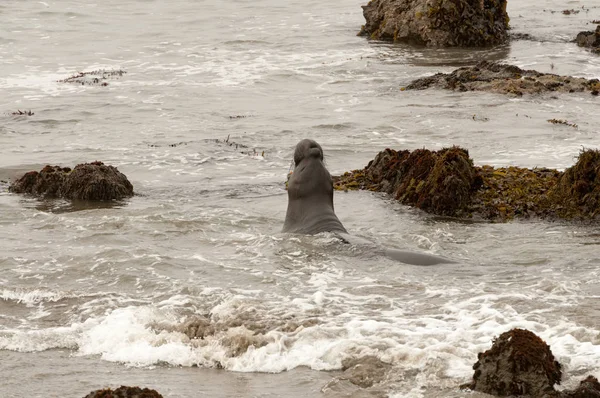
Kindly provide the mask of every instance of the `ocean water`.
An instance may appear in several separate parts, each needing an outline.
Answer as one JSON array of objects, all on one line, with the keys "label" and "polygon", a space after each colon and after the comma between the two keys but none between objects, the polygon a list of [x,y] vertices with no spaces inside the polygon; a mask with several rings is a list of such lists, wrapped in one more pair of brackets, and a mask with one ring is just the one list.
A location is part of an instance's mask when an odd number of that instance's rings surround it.
[{"label": "ocean water", "polygon": [[[399,91],[412,79],[484,60],[499,60],[544,72],[600,78],[600,58],[570,42],[580,30],[593,30],[592,20],[600,19],[600,5],[579,1],[508,2],[513,32],[530,34],[532,38],[485,50],[429,49],[374,42],[355,36],[364,22],[360,1],[182,1],[6,1],[0,3],[0,181],[49,164],[68,166],[98,160],[118,167],[134,184],[136,197],[105,206],[33,199],[8,193],[5,181],[0,188],[0,397],[82,397],[94,389],[132,385],[154,388],[166,397],[366,397],[484,397],[457,389],[471,378],[477,353],[490,348],[492,338],[514,327],[528,328],[546,340],[563,367],[563,387],[573,387],[588,373],[600,378],[600,236],[596,226],[556,222],[477,223],[433,217],[370,192],[335,193],[336,212],[350,233],[383,246],[435,253],[456,259],[457,264],[423,267],[400,264],[361,247],[343,245],[334,235],[294,236],[280,233],[288,203],[284,184],[296,142],[311,137],[322,145],[331,174],[364,167],[381,149],[439,148],[458,144],[468,149],[476,164],[564,168],[572,165],[581,148],[597,148],[600,129],[599,98],[582,93],[517,98],[483,93],[459,93],[431,90],[415,92]],[[365,375],[382,380],[370,388],[353,385],[342,369],[344,361],[373,356],[389,366],[365,366]],[[108,79],[108,87],[57,82],[78,72],[99,69],[126,71],[124,75]],[[547,123],[552,118],[568,120],[578,128]],[[12,116],[16,110],[32,110],[34,116]],[[564,16],[566,7],[580,12]]]}]

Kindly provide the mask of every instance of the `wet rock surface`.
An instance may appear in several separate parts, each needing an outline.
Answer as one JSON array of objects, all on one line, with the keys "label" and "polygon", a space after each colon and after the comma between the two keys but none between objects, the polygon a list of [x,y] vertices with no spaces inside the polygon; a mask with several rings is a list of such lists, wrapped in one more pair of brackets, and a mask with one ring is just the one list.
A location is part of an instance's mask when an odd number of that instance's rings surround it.
[{"label": "wet rock surface", "polygon": [[94,391],[84,397],[85,398],[163,398],[163,396],[156,391],[151,389],[146,388],[134,387],[122,386],[114,390],[110,389],[106,389]]},{"label": "wet rock surface", "polygon": [[475,370],[470,388],[474,390],[497,396],[514,396],[527,395],[537,397],[554,392],[554,384],[560,384],[561,376],[561,366],[554,358],[549,346],[540,338],[530,331],[519,329],[513,329],[502,334],[494,340],[491,349],[478,355],[478,360],[472,368]]},{"label": "wet rock surface", "polygon": [[589,376],[583,380],[575,390],[556,391],[555,386],[561,384],[562,366],[554,357],[548,344],[532,332],[527,330],[515,328],[504,333],[493,340],[492,346],[489,350],[478,354],[478,360],[473,366],[474,372],[472,381],[460,387],[496,396],[524,396],[536,398],[600,398],[600,384],[595,377]]},{"label": "wet rock surface", "polygon": [[421,90],[431,88],[446,89],[463,92],[470,91],[482,91],[521,96],[525,94],[537,94],[551,92],[571,93],[588,91],[596,95],[600,89],[600,81],[596,79],[589,79],[543,73],[532,70],[525,70],[516,66],[487,61],[483,61],[474,66],[459,68],[450,73],[438,73],[432,76],[419,78],[400,90]]},{"label": "wet rock surface", "polygon": [[342,369],[344,372],[342,378],[348,380],[353,384],[363,388],[369,388],[376,384],[381,382],[392,367],[391,364],[385,363],[375,356],[365,356],[360,358],[353,357],[344,359],[342,362]]},{"label": "wet rock surface", "polygon": [[28,172],[10,185],[9,192],[27,194],[43,198],[61,198],[73,200],[92,201],[103,201],[124,199],[133,195],[133,187],[125,175],[112,166],[108,166],[101,162],[96,161],[91,163],[79,164],[72,171],[69,167],[52,166],[48,165],[39,172],[35,171]]},{"label": "wet rock surface", "polygon": [[375,39],[436,47],[467,46],[487,46],[505,42],[508,38],[507,30],[509,18],[506,12],[506,0],[371,0],[367,5],[362,7],[366,23],[362,28],[359,34]]},{"label": "wet rock surface", "polygon": [[561,396],[563,398],[600,398],[600,384],[596,377],[590,375],[585,380],[581,381],[577,389],[572,391],[564,391]]},{"label": "wet rock surface", "polygon": [[503,222],[517,218],[533,218],[583,220],[597,220],[600,215],[600,152],[596,150],[585,150],[581,152],[575,165],[562,172],[553,169],[541,168],[530,169],[517,167],[496,168],[488,165],[474,166],[466,150],[456,147],[434,151],[420,149],[413,151],[398,151],[387,149],[381,152],[364,168],[333,177],[335,190],[362,189],[387,193],[404,204],[416,207],[433,214],[453,217],[483,219]]},{"label": "wet rock surface", "polygon": [[414,206],[435,214],[453,216],[463,216],[467,214],[473,190],[477,189],[479,182],[477,175],[467,151],[458,147],[454,147],[435,151],[420,149],[413,151],[395,151],[391,149],[387,149],[376,156],[363,171],[355,173],[356,181],[334,178],[334,186],[338,188],[359,188],[389,193],[403,204]]},{"label": "wet rock surface", "polygon": [[587,47],[591,49],[595,53],[600,54],[600,23],[594,31],[588,31],[580,32],[575,39],[578,45],[582,47]]}]

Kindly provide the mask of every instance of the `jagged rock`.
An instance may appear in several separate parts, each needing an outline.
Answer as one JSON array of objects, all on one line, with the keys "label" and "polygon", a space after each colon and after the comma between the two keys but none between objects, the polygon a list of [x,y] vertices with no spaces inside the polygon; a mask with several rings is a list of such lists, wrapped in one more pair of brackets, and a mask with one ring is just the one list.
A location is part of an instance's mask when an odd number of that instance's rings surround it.
[{"label": "jagged rock", "polygon": [[423,149],[398,151],[387,149],[381,152],[364,168],[333,177],[334,188],[338,190],[361,189],[388,193],[403,204],[414,206],[433,214],[456,217],[477,218],[498,221],[536,217],[549,219],[600,220],[600,150],[585,150],[581,152],[575,165],[562,172],[554,169],[540,168],[531,169],[516,167],[495,168],[487,165],[474,166],[465,149],[454,147],[437,151]]},{"label": "jagged rock", "polygon": [[515,66],[487,61],[483,61],[474,66],[459,68],[448,74],[440,73],[415,80],[400,90],[420,90],[432,87],[457,91],[484,91],[521,96],[525,94],[535,94],[547,92],[578,92],[589,91],[597,95],[600,88],[600,81],[596,79],[589,79],[543,73],[532,70],[525,70]]},{"label": "jagged rock", "polygon": [[147,388],[133,387],[122,386],[114,390],[110,389],[106,389],[94,391],[85,396],[84,398],[163,398],[163,396],[156,391]]},{"label": "jagged rock", "polygon": [[107,166],[98,161],[79,165],[72,170],[68,167],[62,168],[58,166],[46,166],[39,172],[33,171],[27,173],[10,185],[9,192],[24,193],[44,198],[62,198],[74,200],[86,200],[90,201],[105,200],[119,200],[133,195],[133,187],[125,175],[121,173],[113,166]]},{"label": "jagged rock", "polygon": [[561,376],[561,366],[555,359],[548,345],[540,338],[532,332],[521,329],[513,329],[502,334],[494,340],[490,350],[478,354],[478,360],[472,368],[475,370],[470,388],[473,390],[500,396],[517,396],[528,395],[534,397],[541,397],[547,394],[555,394],[554,385],[560,384]]},{"label": "jagged rock", "polygon": [[600,25],[598,25],[594,31],[588,31],[580,32],[575,39],[578,45],[582,47],[587,47],[591,48],[593,52],[600,54]]},{"label": "jagged rock", "polygon": [[362,28],[359,35],[364,35],[374,39],[437,47],[464,46],[488,46],[505,42],[509,38],[507,33],[509,17],[506,11],[506,0],[371,0],[367,5],[362,7],[366,23]]}]

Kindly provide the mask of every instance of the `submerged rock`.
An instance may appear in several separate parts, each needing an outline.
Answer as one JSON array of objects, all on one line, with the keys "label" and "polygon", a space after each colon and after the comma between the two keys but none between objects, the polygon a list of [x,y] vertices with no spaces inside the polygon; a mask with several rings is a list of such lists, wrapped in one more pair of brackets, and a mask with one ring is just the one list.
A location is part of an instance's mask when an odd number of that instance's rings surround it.
[{"label": "submerged rock", "polygon": [[384,380],[385,376],[392,367],[391,364],[385,363],[375,356],[370,355],[358,358],[353,357],[344,359],[342,362],[342,369],[344,372],[342,378],[348,380],[353,384],[362,388],[369,388],[378,383]]},{"label": "submerged rock", "polygon": [[27,110],[21,111],[19,108],[19,110],[12,112],[11,111],[11,115],[16,116],[33,116],[34,114],[35,113],[30,110],[26,111]]},{"label": "submerged rock", "polygon": [[529,169],[516,167],[496,168],[489,166],[474,166],[466,150],[457,147],[435,151],[420,149],[413,151],[398,151],[387,149],[381,152],[365,168],[334,177],[334,188],[339,190],[362,189],[388,193],[404,204],[417,207],[432,214],[466,218],[476,218],[497,221],[507,221],[516,218],[530,218],[594,220],[600,218],[600,150],[585,150],[580,153],[577,163],[563,172],[554,169],[540,168]]},{"label": "submerged rock", "polygon": [[594,31],[588,31],[580,32],[575,39],[578,45],[582,47],[586,47],[591,48],[592,52],[600,54],[600,23]]},{"label": "submerged rock", "polygon": [[429,88],[447,89],[457,91],[483,91],[521,96],[525,94],[535,94],[549,92],[562,92],[567,93],[589,91],[597,94],[600,89],[600,81],[596,79],[589,79],[543,73],[532,70],[525,70],[516,66],[487,61],[483,61],[474,66],[459,68],[448,74],[440,73],[415,80],[400,90],[421,90]]},{"label": "submerged rock", "polygon": [[438,47],[463,46],[488,46],[505,42],[509,38],[507,33],[509,18],[506,12],[506,0],[371,0],[366,6],[362,6],[366,23],[362,28],[359,35],[364,35],[374,39]]},{"label": "submerged rock", "polygon": [[134,387],[122,386],[114,390],[110,389],[106,389],[94,391],[85,396],[84,398],[163,398],[163,396],[156,391],[151,389],[146,388]]},{"label": "submerged rock", "polygon": [[57,81],[63,83],[68,83],[81,85],[98,86],[109,86],[108,80],[114,80],[119,78],[123,76],[126,72],[122,70],[109,70],[99,69],[101,70],[96,70],[84,72],[80,72],[64,79]]},{"label": "submerged rock", "polygon": [[92,163],[79,164],[72,170],[67,167],[63,168],[58,166],[46,166],[40,172],[30,171],[10,185],[9,191],[15,193],[23,193],[45,198],[62,198],[76,200],[96,201],[103,200],[119,200],[133,195],[133,187],[125,175],[112,166],[108,166],[101,162],[96,161]]}]

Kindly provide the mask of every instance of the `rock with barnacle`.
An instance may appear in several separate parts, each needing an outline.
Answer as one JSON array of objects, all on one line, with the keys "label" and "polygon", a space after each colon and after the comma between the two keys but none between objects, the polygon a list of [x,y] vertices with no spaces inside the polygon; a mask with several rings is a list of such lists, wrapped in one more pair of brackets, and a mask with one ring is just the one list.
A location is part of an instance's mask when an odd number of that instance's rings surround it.
[{"label": "rock with barnacle", "polygon": [[45,166],[40,172],[34,171],[28,172],[9,186],[9,191],[15,193],[22,193],[44,198],[61,198],[73,200],[98,201],[119,200],[133,195],[133,187],[125,175],[112,166],[108,166],[101,162],[97,161],[91,163],[79,164],[72,171],[69,167],[51,166]]}]

